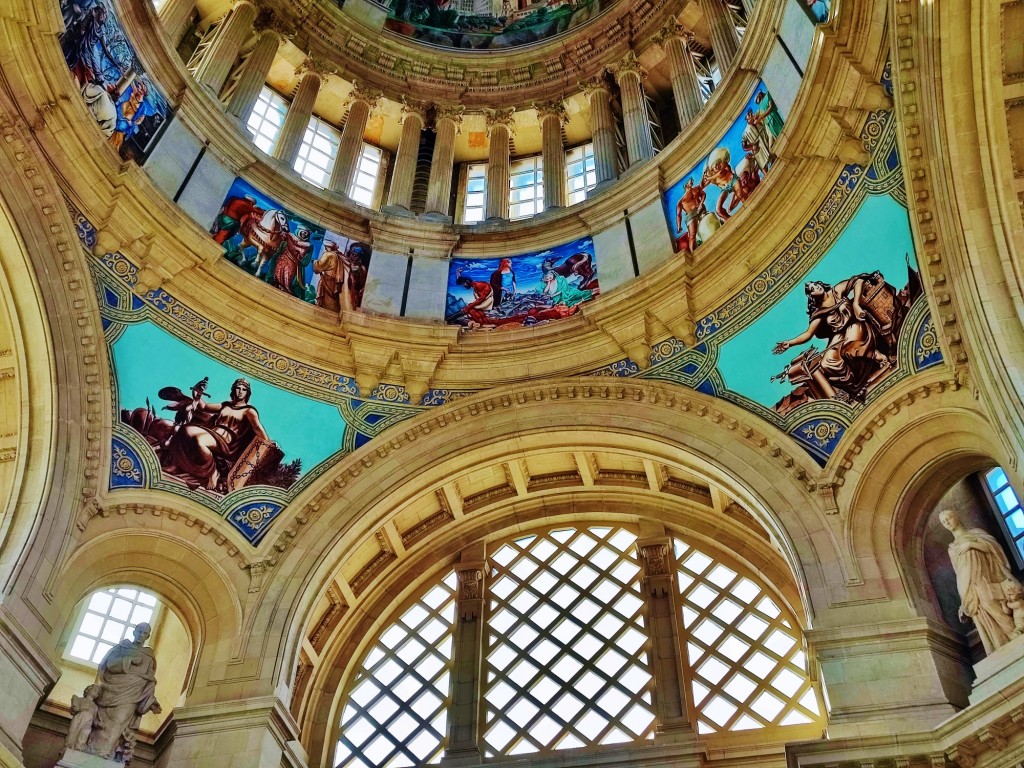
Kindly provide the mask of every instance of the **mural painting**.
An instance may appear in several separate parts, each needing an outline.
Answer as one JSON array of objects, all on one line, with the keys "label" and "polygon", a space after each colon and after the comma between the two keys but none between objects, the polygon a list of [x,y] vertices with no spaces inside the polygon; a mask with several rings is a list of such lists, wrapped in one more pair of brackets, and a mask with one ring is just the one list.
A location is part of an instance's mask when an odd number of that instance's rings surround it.
[{"label": "mural painting", "polygon": [[784,416],[807,402],[832,400],[848,404],[863,403],[871,390],[897,369],[901,337],[909,312],[923,294],[905,209],[890,196],[868,196],[836,242],[799,285],[795,285],[758,319],[721,346],[718,364],[726,387]]},{"label": "mural painting", "polygon": [[475,49],[504,49],[539,42],[576,27],[596,17],[613,4],[616,0],[518,0],[514,3],[503,0],[391,0],[386,29],[403,36],[434,45],[450,48]]},{"label": "mural painting", "polygon": [[346,425],[336,406],[327,405],[242,375],[198,351],[150,323],[127,326],[112,347],[117,378],[120,422],[142,437],[155,454],[164,477],[192,489],[220,496],[254,486],[268,486],[287,490],[301,477],[304,467],[312,467],[341,450]]},{"label": "mural painting", "polygon": [[827,22],[829,17],[831,5],[831,0],[799,0],[799,4],[814,24],[819,24]]},{"label": "mural painting", "polygon": [[449,272],[445,322],[473,329],[488,329],[530,326],[570,316],[577,312],[581,304],[597,296],[599,292],[596,261],[592,238],[586,238],[533,254],[497,259],[452,259]]},{"label": "mural painting", "polygon": [[65,30],[60,39],[65,60],[87,107],[110,144],[117,150],[122,158],[142,163],[154,145],[162,128],[171,116],[168,102],[149,79],[125,33],[109,0],[60,0]]},{"label": "mural painting", "polygon": [[676,252],[692,252],[716,233],[755,191],[775,161],[774,147],[783,128],[783,120],[767,88],[760,82],[741,115],[732,125],[712,152],[687,174],[665,192],[666,213],[672,230]]},{"label": "mural painting", "polygon": [[372,251],[369,244],[334,234],[291,212],[238,177],[232,185],[210,231],[215,241],[223,246],[225,257],[246,271],[276,288],[309,303],[334,311],[358,309],[361,303]]}]

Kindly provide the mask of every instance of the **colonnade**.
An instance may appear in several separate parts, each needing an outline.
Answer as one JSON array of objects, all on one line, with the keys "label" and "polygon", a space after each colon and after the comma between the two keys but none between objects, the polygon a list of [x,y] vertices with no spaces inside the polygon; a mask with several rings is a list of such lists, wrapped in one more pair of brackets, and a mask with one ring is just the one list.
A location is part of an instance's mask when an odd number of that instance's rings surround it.
[{"label": "colonnade", "polygon": [[[229,114],[244,122],[254,106],[284,38],[271,13],[260,12],[252,0],[237,0],[229,13],[204,42],[191,67],[196,81],[222,99]],[[607,72],[583,86],[590,109],[590,127],[598,186],[615,180],[621,174],[615,98],[619,99],[627,167],[648,161],[656,154],[648,101],[643,85],[647,73],[631,50]],[[389,189],[384,198],[391,212],[409,212],[412,203],[414,178],[423,129],[433,128],[435,137],[424,215],[450,220],[456,138],[463,119],[462,110],[409,102],[402,109],[402,130]],[[488,151],[484,218],[498,222],[509,218],[511,150],[516,125],[514,110],[491,111],[486,116]],[[680,128],[686,128],[704,104],[692,51],[693,35],[673,18],[656,38],[668,60],[674,102]],[[329,68],[311,57],[297,70],[298,85],[271,154],[289,167],[294,164]],[[544,211],[566,206],[565,149],[561,130],[567,118],[561,100],[534,105],[542,136]],[[356,174],[366,126],[382,95],[357,85],[349,97],[348,110],[329,189],[346,195]],[[723,70],[734,61],[740,39],[725,0],[699,0],[711,32],[716,59]],[[178,42],[195,7],[195,0],[167,0],[158,13],[172,43]]]}]

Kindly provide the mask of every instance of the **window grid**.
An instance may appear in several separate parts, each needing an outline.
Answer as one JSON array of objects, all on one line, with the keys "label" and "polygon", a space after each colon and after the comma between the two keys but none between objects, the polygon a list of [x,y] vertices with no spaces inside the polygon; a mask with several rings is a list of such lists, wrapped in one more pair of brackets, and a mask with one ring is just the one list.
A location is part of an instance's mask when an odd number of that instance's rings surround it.
[{"label": "window grid", "polygon": [[639,589],[640,569],[634,554],[636,535],[622,528],[596,527],[587,529],[560,529],[519,538],[502,546],[489,559],[491,565],[486,649],[483,733],[485,756],[511,755],[630,742],[652,737],[654,724],[643,600]]},{"label": "window grid", "polygon": [[98,665],[109,650],[122,640],[131,636],[136,625],[143,622],[151,623],[158,607],[158,601],[154,595],[132,587],[118,587],[95,592],[90,597],[77,626],[66,655],[79,661]]},{"label": "window grid", "polygon": [[509,214],[510,220],[516,220],[539,214],[543,209],[543,165],[541,155],[513,160],[510,165],[510,209]]},{"label": "window grid", "polygon": [[486,176],[487,164],[471,164],[467,166],[466,177],[466,196],[462,223],[467,224],[479,223],[484,220],[486,189]]},{"label": "window grid", "polygon": [[821,719],[817,692],[807,674],[807,661],[797,623],[757,583],[680,540],[674,540],[684,631],[684,643],[698,733],[704,734],[816,723]]},{"label": "window grid", "polygon": [[372,207],[380,174],[383,157],[383,151],[377,147],[364,142],[362,147],[354,176],[349,189],[349,197],[355,201],[367,207]]},{"label": "window grid", "polygon": [[327,188],[336,161],[340,142],[340,132],[330,124],[314,116],[310,119],[293,168],[304,179],[321,188]]},{"label": "window grid", "polygon": [[568,206],[584,201],[587,197],[588,192],[594,188],[597,182],[594,156],[593,143],[588,143],[571,149],[566,152],[567,194]]},{"label": "window grid", "polygon": [[253,139],[253,143],[265,153],[270,154],[280,132],[288,107],[287,102],[279,95],[264,85],[247,120],[247,128]]},{"label": "window grid", "polygon": [[334,761],[335,768],[399,768],[440,762],[447,726],[447,710],[455,612],[456,575],[451,571],[443,581],[430,590],[381,633],[376,644],[363,659],[342,713],[340,734]]},{"label": "window grid", "polygon": [[997,467],[984,474],[985,483],[998,512],[1004,531],[1012,545],[1016,561],[1019,567],[1024,567],[1024,514],[1019,497],[1013,489],[1005,472],[1001,467]]}]

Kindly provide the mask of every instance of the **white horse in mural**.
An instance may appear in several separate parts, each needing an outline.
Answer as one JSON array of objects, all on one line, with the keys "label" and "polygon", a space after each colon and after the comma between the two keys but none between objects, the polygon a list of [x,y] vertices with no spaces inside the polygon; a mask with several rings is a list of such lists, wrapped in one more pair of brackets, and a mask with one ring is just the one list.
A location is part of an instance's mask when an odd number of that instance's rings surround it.
[{"label": "white horse in mural", "polygon": [[242,249],[252,246],[257,250],[253,260],[255,267],[255,273],[258,277],[270,259],[278,254],[287,236],[289,229],[288,220],[283,210],[270,209],[266,211],[259,219],[252,217],[242,222],[240,229],[243,238]]}]

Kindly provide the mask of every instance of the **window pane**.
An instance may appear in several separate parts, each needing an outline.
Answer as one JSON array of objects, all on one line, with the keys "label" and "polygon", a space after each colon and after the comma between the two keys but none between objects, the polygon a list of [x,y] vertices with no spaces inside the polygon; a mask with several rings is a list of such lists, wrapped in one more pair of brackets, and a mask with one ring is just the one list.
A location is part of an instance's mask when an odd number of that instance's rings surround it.
[{"label": "window pane", "polygon": [[132,587],[122,587],[96,592],[88,600],[88,609],[84,611],[66,652],[71,657],[87,662],[98,663],[110,648],[132,633],[133,627],[140,623],[152,621],[157,605],[156,596]]},{"label": "window pane", "polygon": [[280,131],[281,125],[288,108],[287,102],[280,96],[265,86],[261,92],[254,107],[247,119],[247,128],[253,139],[253,143],[263,151],[269,153],[272,149]]}]

